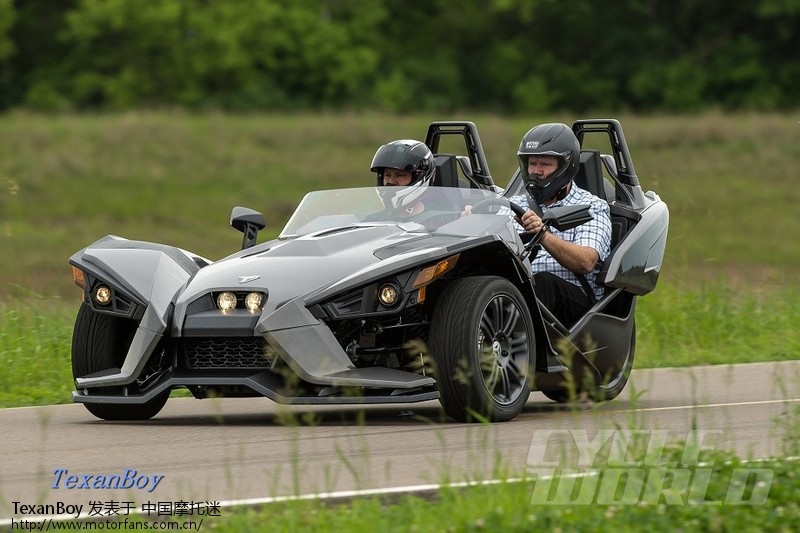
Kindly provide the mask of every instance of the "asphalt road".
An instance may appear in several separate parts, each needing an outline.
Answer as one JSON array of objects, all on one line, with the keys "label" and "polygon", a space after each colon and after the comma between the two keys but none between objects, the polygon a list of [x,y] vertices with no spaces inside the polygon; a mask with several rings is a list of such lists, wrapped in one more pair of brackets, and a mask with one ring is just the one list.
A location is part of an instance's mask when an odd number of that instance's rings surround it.
[{"label": "asphalt road", "polygon": [[[260,398],[215,400],[171,399],[159,415],[148,422],[114,423],[96,420],[79,404],[0,410],[0,520],[19,515],[20,505],[61,504],[83,505],[83,516],[93,504],[107,508],[117,502],[147,503],[225,501],[347,490],[410,486],[463,480],[491,479],[507,468],[512,474],[542,464],[572,466],[583,457],[577,441],[626,443],[624,430],[631,430],[651,446],[648,457],[659,457],[660,442],[674,443],[696,436],[703,447],[734,451],[744,458],[761,458],[786,454],[787,429],[800,430],[800,361],[676,369],[635,370],[626,391],[616,401],[571,409],[551,402],[539,393],[532,394],[524,412],[512,422],[492,425],[469,425],[443,421],[437,401],[407,406],[378,406],[367,408],[288,408]],[[117,479],[135,486],[125,489],[100,488]]]}]

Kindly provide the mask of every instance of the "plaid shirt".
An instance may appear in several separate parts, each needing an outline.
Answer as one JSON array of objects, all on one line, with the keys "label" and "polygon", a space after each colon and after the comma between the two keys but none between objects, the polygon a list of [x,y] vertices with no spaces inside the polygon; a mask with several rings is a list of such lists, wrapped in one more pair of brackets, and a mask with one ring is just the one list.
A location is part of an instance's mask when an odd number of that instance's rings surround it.
[{"label": "plaid shirt", "polygon": [[[566,241],[580,245],[592,247],[598,252],[599,260],[592,272],[585,275],[594,292],[596,300],[603,296],[604,288],[596,283],[596,278],[603,263],[610,253],[611,233],[610,209],[607,203],[598,197],[585,190],[578,187],[573,183],[569,192],[565,198],[545,207],[548,208],[578,205],[591,205],[590,212],[593,220],[569,230],[561,232],[551,228],[553,234]],[[560,265],[554,257],[541,246],[532,264],[532,273],[543,272],[551,272],[576,285],[582,287],[578,277],[572,272]],[[510,197],[509,200],[526,209],[529,209],[529,197],[525,195]],[[525,231],[515,220],[514,225],[521,234]]]}]

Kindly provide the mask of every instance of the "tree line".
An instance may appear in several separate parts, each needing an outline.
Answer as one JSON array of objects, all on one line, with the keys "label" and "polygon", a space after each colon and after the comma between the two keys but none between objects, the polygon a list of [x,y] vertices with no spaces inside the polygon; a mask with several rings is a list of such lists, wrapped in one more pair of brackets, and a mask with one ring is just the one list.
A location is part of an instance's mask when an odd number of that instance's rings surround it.
[{"label": "tree line", "polygon": [[0,110],[23,108],[47,111],[176,107],[233,111],[355,108],[378,108],[396,112],[476,109],[506,113],[569,110],[691,111],[705,108],[775,110],[795,108],[800,80],[800,55],[795,40],[800,31],[800,0],[753,0],[746,2],[711,0],[439,0],[0,0]]}]

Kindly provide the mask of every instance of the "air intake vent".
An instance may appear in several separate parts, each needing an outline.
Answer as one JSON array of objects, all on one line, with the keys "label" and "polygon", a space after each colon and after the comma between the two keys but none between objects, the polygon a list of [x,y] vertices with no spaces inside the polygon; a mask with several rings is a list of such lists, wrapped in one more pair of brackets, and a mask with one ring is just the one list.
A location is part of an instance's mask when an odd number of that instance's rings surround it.
[{"label": "air intake vent", "polygon": [[276,356],[274,351],[262,337],[247,337],[245,338],[209,338],[185,339],[183,344],[187,367],[194,369],[266,369],[270,368]]}]

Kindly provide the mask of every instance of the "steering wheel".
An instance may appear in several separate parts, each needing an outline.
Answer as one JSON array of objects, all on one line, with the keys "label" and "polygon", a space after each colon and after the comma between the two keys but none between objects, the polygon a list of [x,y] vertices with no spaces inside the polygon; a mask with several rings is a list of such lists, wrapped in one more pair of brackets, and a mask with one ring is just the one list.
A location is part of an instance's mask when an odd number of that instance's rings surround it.
[{"label": "steering wheel", "polygon": [[470,210],[474,213],[479,213],[481,212],[490,213],[488,208],[492,206],[504,206],[509,207],[516,216],[521,217],[527,210],[505,198],[496,197],[498,198],[487,198],[476,203]]},{"label": "steering wheel", "polygon": [[[489,212],[487,208],[494,205],[501,206],[508,206],[517,217],[521,219],[526,209],[507,199],[508,198],[487,198],[476,203],[471,209],[473,213],[478,213],[482,211]],[[533,253],[545,232],[541,231],[535,234],[522,233],[520,236],[525,246],[521,254],[521,258],[529,258]],[[535,204],[530,208],[541,217],[542,213],[541,207]]]}]

